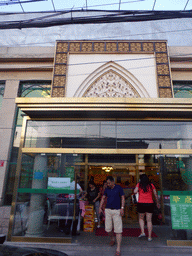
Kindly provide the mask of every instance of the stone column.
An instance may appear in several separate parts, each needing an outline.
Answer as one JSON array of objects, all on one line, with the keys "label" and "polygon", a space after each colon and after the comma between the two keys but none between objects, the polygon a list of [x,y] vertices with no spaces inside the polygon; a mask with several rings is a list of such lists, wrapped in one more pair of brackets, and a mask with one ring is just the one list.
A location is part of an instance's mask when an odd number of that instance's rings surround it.
[{"label": "stone column", "polygon": [[[30,209],[28,225],[27,231],[25,236],[30,237],[39,237],[43,236],[44,230],[43,225],[45,209],[46,197],[48,195],[39,193],[39,194],[32,193],[31,195],[30,204]],[[44,154],[37,154],[35,157],[34,163],[33,176],[32,185],[32,189],[46,189],[47,187],[47,156]],[[38,144],[39,146],[39,143],[41,148],[48,147],[49,138],[44,138],[44,140],[41,140]]]}]

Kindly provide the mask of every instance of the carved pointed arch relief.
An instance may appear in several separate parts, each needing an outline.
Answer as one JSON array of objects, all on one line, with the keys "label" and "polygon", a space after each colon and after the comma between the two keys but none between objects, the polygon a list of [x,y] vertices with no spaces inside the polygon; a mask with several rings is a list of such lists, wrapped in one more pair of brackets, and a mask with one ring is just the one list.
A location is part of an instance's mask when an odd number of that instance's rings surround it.
[{"label": "carved pointed arch relief", "polygon": [[92,74],[91,73],[80,86],[74,95],[74,97],[121,97],[130,98],[149,97],[148,93],[141,83],[134,77],[134,75],[129,72],[120,65],[110,61],[94,71]]},{"label": "carved pointed arch relief", "polygon": [[112,70],[110,70],[98,78],[86,91],[83,96],[84,97],[121,97],[132,98],[136,98],[140,97],[139,93],[135,90],[131,84],[118,74]]}]

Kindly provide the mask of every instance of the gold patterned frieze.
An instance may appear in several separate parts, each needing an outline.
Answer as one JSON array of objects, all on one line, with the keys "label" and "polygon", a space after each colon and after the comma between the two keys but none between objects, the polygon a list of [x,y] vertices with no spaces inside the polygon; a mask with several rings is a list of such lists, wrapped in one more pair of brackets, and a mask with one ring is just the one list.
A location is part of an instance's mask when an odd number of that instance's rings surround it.
[{"label": "gold patterned frieze", "polygon": [[129,43],[123,42],[124,43],[119,43],[118,46],[118,50],[121,52],[129,52]]},{"label": "gold patterned frieze", "polygon": [[167,47],[166,43],[162,42],[162,43],[157,42],[156,44],[155,42],[155,48],[156,52],[167,52]]},{"label": "gold patterned frieze", "polygon": [[63,53],[57,53],[55,61],[56,65],[58,63],[67,63],[67,54]]},{"label": "gold patterned frieze", "polygon": [[130,48],[132,52],[140,52],[141,50],[141,43],[139,42],[137,43],[132,43],[130,44]]},{"label": "gold patterned frieze", "polygon": [[71,52],[75,52],[76,53],[80,52],[80,42],[74,43],[76,42],[71,42],[73,43],[70,43],[69,51]]},{"label": "gold patterned frieze", "polygon": [[92,52],[92,43],[82,43],[82,52]]},{"label": "gold patterned frieze", "polygon": [[105,43],[95,42],[94,45],[94,52],[104,52],[105,50]]},{"label": "gold patterned frieze", "polygon": [[59,52],[68,52],[68,43],[62,42],[58,42],[57,45],[56,51]]},{"label": "gold patterned frieze", "polygon": [[165,64],[161,64],[163,65],[157,65],[157,73],[161,75],[168,75],[169,73],[169,66]]},{"label": "gold patterned frieze", "polygon": [[116,52],[117,50],[117,43],[113,43],[110,42],[106,43],[106,51],[109,52]]},{"label": "gold patterned frieze", "polygon": [[[159,97],[161,98],[168,97],[172,97],[171,80],[169,68],[169,64],[167,52],[167,42],[165,41],[118,41],[113,40],[111,41],[58,41],[56,47],[56,51],[54,69],[54,76],[52,86],[52,97],[65,97],[67,68],[68,55],[77,53],[83,54],[90,53],[94,54],[101,53],[113,54],[114,53],[129,53],[127,54],[136,53],[153,53],[156,57],[157,83],[158,81]],[[169,90],[164,90],[162,87],[166,88]],[[58,93],[58,89],[63,89],[61,90]],[[57,88],[62,87],[64,88]]]},{"label": "gold patterned frieze", "polygon": [[55,76],[53,82],[53,87],[61,87],[65,85],[66,81],[66,77],[64,76]]},{"label": "gold patterned frieze", "polygon": [[58,75],[65,75],[66,73],[66,65],[55,65],[55,74]]},{"label": "gold patterned frieze", "polygon": [[53,88],[52,97],[64,97],[65,95],[65,88],[64,87],[60,88],[53,87],[55,88]]},{"label": "gold patterned frieze", "polygon": [[171,81],[170,76],[158,76],[158,81],[159,87],[170,87],[171,85]]},{"label": "gold patterned frieze", "polygon": [[168,62],[168,58],[166,53],[157,53],[156,55],[156,59],[157,63],[167,63]]},{"label": "gold patterned frieze", "polygon": [[143,51],[146,52],[154,52],[154,44],[152,43],[143,43]]},{"label": "gold patterned frieze", "polygon": [[162,98],[172,98],[172,92],[171,88],[159,88],[159,97]]}]

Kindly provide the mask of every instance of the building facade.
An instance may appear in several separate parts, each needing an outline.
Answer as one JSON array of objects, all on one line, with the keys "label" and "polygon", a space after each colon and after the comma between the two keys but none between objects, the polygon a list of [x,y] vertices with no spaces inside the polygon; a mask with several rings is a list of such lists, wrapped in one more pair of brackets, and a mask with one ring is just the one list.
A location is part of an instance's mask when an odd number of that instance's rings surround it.
[{"label": "building facade", "polygon": [[[191,53],[192,47],[169,46],[169,41],[163,40],[76,40],[70,41],[60,40],[55,42],[56,47],[5,47],[1,49],[1,64],[0,68],[1,80],[1,120],[0,138],[1,142],[0,155],[1,181],[0,188],[1,197],[2,233],[8,233],[8,239],[12,241],[35,241],[38,236],[39,241],[50,241],[47,234],[53,228],[50,224],[51,216],[45,207],[47,199],[52,203],[63,199],[56,196],[70,193],[66,191],[70,185],[59,186],[58,182],[79,182],[82,188],[86,190],[88,182],[93,176],[96,185],[101,186],[108,174],[107,169],[124,188],[128,181],[130,192],[139,180],[139,174],[147,173],[156,186],[161,200],[163,223],[169,227],[171,235],[172,229],[185,231],[185,240],[191,240],[190,224],[178,227],[173,220],[170,210],[171,200],[187,196],[190,202],[192,180],[191,176],[192,152],[191,114],[192,108],[191,91]],[[127,213],[130,223],[134,222],[133,208],[128,208]],[[58,233],[53,241],[71,241],[69,235],[62,239]],[[51,183],[57,181],[57,187],[52,190]],[[77,193],[77,187],[72,189],[71,194]],[[180,239],[179,232],[175,232],[175,238]]]}]

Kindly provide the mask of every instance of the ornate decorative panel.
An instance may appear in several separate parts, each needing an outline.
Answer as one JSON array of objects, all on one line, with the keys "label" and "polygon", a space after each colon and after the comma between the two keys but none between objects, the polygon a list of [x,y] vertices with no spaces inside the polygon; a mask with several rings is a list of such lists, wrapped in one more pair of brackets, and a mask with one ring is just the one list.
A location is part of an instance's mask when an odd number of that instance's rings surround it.
[{"label": "ornate decorative panel", "polygon": [[106,45],[106,52],[116,52],[117,50],[117,43],[113,42],[112,43],[110,42],[111,43],[107,42]]},{"label": "ornate decorative panel", "polygon": [[160,98],[172,98],[172,89],[170,88],[160,88],[159,91]]},{"label": "ornate decorative panel", "polygon": [[67,54],[63,53],[58,53],[56,56],[55,64],[56,63],[65,63],[66,65],[67,61]]},{"label": "ornate decorative panel", "polygon": [[131,52],[141,52],[141,48],[142,44],[141,42],[137,43],[138,42],[132,42],[134,43],[130,43],[130,46]]},{"label": "ornate decorative panel", "polygon": [[129,52],[130,50],[130,48],[129,43],[127,43],[123,42],[125,43],[120,43],[118,44],[118,48],[119,52]]},{"label": "ornate decorative panel", "polygon": [[52,92],[52,97],[64,97],[65,95],[65,88],[63,87],[61,88],[55,87],[53,91]]},{"label": "ornate decorative panel", "polygon": [[101,42],[103,43],[99,42],[95,42],[94,45],[94,52],[96,53],[100,52],[101,53],[105,51],[105,43]]},{"label": "ornate decorative panel", "polygon": [[171,81],[169,76],[158,76],[158,81],[159,87],[171,87]]},{"label": "ornate decorative panel", "polygon": [[86,97],[118,97],[135,98],[140,97],[138,92],[133,88],[131,84],[122,77],[118,75],[118,74],[111,70],[106,73],[97,79],[87,90],[84,94],[83,96]]},{"label": "ornate decorative panel", "polygon": [[82,52],[86,52],[84,53],[88,52],[91,52],[92,50],[92,43],[82,43]]},{"label": "ornate decorative panel", "polygon": [[146,52],[154,52],[154,44],[152,43],[143,43],[143,51]]},{"label": "ornate decorative panel", "polygon": [[[67,63],[69,54],[87,54],[85,53],[98,54],[102,53],[111,54],[129,54],[148,54],[152,53],[155,54],[157,75],[157,80],[160,98],[173,98],[171,82],[169,62],[167,50],[167,41],[116,41],[110,40],[112,41],[58,41],[56,45],[56,49],[54,66],[54,70],[52,88],[52,97],[65,97],[66,76],[67,72]],[[133,89],[129,83],[125,87],[126,82],[123,78],[119,79],[121,81],[119,90],[115,89],[112,94],[113,85],[111,85],[110,90],[106,86],[105,82],[105,89],[110,91],[104,93],[101,89],[101,82],[96,81],[87,91],[85,97],[88,97],[88,95],[96,95],[94,97],[109,97],[138,97],[137,93],[134,88]],[[96,89],[95,85],[100,86],[100,91],[102,96],[97,96]],[[118,78],[113,74],[111,74],[114,79]],[[114,82],[117,87],[117,82],[115,79]],[[109,82],[110,84],[112,83],[108,76]]]}]

